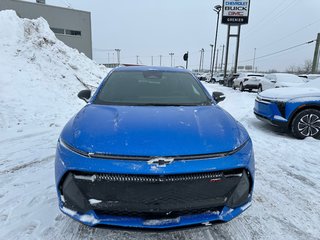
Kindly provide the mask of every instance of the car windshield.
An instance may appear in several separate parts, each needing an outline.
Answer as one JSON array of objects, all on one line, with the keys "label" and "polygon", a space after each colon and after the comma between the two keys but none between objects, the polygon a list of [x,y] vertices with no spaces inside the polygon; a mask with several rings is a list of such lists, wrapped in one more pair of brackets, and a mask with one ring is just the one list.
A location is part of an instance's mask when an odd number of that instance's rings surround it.
[{"label": "car windshield", "polygon": [[211,100],[204,91],[199,82],[196,81],[191,74],[182,72],[169,72],[150,70],[148,71],[116,71],[112,73],[103,85],[93,103],[97,104],[114,105],[157,105],[161,106],[200,105],[207,105],[211,104]]}]

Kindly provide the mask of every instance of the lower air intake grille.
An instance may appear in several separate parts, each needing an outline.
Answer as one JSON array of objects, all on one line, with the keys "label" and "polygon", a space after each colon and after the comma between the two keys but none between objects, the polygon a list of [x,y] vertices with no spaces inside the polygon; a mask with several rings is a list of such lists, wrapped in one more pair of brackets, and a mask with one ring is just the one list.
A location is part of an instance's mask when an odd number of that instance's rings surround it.
[{"label": "lower air intake grille", "polygon": [[[140,175],[96,173],[69,172],[66,177],[62,182],[60,188],[65,200],[64,205],[68,208],[83,213],[93,210],[101,214],[131,216],[172,216],[184,214],[193,214],[202,213],[208,211],[217,211],[228,204],[228,199],[232,200],[233,205],[238,204],[247,200],[250,187],[249,178],[245,170],[241,169],[230,171],[226,171],[171,175]],[[238,186],[242,187],[238,190]],[[237,194],[233,195],[237,190]]]}]

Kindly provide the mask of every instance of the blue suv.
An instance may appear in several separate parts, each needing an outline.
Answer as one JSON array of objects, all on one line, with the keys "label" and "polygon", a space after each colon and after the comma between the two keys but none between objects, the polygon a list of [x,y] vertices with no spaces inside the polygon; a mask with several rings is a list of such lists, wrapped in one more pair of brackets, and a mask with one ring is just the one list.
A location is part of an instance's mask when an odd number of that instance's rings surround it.
[{"label": "blue suv", "polygon": [[89,103],[67,123],[62,132],[57,145],[55,164],[56,187],[61,211],[76,220],[89,226],[108,225],[126,227],[152,228],[163,229],[219,221],[229,221],[240,214],[251,205],[254,180],[254,157],[251,139],[243,126],[216,104],[225,98],[222,93],[216,92],[211,97],[199,81],[187,70],[174,68],[146,67],[122,67],[112,70],[92,96],[90,90],[83,90],[77,96]]},{"label": "blue suv", "polygon": [[254,113],[258,119],[265,121],[273,125],[292,132],[293,136],[299,139],[303,139],[307,137],[313,137],[320,140],[320,89],[300,87],[300,88],[289,87],[287,88],[280,88],[267,90],[259,93],[255,101]]}]

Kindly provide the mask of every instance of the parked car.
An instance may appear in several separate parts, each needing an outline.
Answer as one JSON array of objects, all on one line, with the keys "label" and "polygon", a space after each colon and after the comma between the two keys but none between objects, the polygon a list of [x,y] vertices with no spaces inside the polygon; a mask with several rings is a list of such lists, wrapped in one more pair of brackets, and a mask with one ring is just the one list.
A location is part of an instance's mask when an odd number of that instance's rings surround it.
[{"label": "parked car", "polygon": [[228,87],[232,87],[233,85],[234,79],[238,78],[240,74],[238,73],[233,73],[231,74],[224,79],[223,85]]},{"label": "parked car", "polygon": [[56,187],[61,211],[72,218],[89,226],[104,225],[163,229],[202,223],[228,221],[237,216],[250,206],[254,182],[254,158],[251,140],[245,128],[229,114],[216,104],[225,98],[222,93],[216,92],[211,96],[199,81],[188,71],[184,69],[157,67],[119,67],[111,71],[92,96],[90,90],[83,90],[77,96],[89,103],[66,124],[60,136],[57,147],[55,165]]},{"label": "parked car", "polygon": [[297,76],[293,74],[281,73],[275,73],[271,74],[267,74],[262,78],[260,79],[260,83],[258,88],[258,92],[261,92],[267,89],[273,88],[290,87],[296,87],[304,83],[305,83],[302,79]]},{"label": "parked car", "polygon": [[253,89],[258,89],[259,87],[261,78],[264,77],[264,74],[256,73],[240,73],[239,77],[234,79],[232,87],[234,89],[239,88],[240,91],[243,91],[247,89],[250,91]]},{"label": "parked car", "polygon": [[207,82],[211,82],[214,83],[219,82],[224,79],[224,73],[217,73],[213,74],[212,78]]},{"label": "parked car", "polygon": [[200,72],[196,72],[195,75],[200,81],[207,81],[208,79],[208,74],[206,73]]},{"label": "parked car", "polygon": [[299,139],[303,139],[307,137],[313,137],[320,140],[320,79],[317,80],[312,80],[308,83],[304,84],[299,87],[295,87],[272,89],[267,90],[260,93],[258,95],[255,102],[254,112],[258,119],[265,121],[276,126],[292,132],[293,136]]},{"label": "parked car", "polygon": [[309,82],[311,80],[318,78],[320,78],[320,74],[303,74],[298,76],[300,77],[301,79],[302,77],[305,82]]}]

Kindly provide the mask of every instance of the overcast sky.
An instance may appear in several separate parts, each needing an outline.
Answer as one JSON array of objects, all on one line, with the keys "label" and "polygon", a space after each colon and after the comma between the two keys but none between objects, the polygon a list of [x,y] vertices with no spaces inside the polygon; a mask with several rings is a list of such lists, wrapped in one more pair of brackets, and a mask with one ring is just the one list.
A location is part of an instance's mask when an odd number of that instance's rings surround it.
[{"label": "overcast sky", "polygon": [[[136,63],[136,58],[138,54],[140,63],[151,66],[151,55],[154,59],[154,65],[159,65],[159,55],[163,55],[162,65],[170,66],[170,59],[169,52],[174,52],[174,65],[184,65],[182,58],[184,52],[190,51],[190,68],[196,69],[199,65],[201,48],[205,48],[205,59],[204,64],[205,68],[209,68],[210,62],[210,48],[209,44],[214,42],[214,38],[217,15],[212,9],[216,4],[222,4],[222,1],[212,0],[163,0],[159,1],[153,0],[119,0],[115,1],[107,0],[81,1],[77,0],[47,0],[48,4],[63,6],[69,5],[73,8],[90,11],[92,15],[92,27],[94,60],[100,63],[108,63],[108,51],[102,51],[117,48],[121,49],[121,63]],[[316,39],[317,34],[320,30],[320,0],[270,0],[266,1],[256,0],[251,0],[250,16],[248,25],[243,25],[241,31],[239,65],[251,65],[255,47],[257,58],[262,56]],[[283,71],[291,65],[300,65],[313,58],[315,43],[312,43],[265,58],[257,59],[255,63],[259,70],[275,69]],[[226,44],[227,26],[219,24],[219,32],[217,45],[220,50],[219,55],[219,65],[221,60],[222,45]],[[231,42],[229,63],[232,63],[235,50],[235,38]],[[113,52],[109,52],[109,62],[116,61]]]}]

